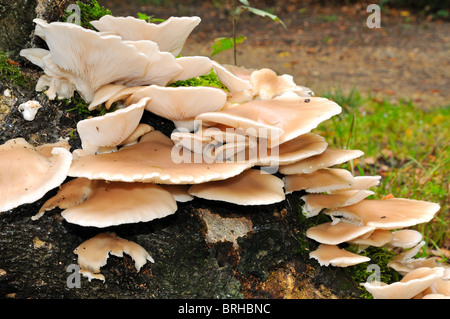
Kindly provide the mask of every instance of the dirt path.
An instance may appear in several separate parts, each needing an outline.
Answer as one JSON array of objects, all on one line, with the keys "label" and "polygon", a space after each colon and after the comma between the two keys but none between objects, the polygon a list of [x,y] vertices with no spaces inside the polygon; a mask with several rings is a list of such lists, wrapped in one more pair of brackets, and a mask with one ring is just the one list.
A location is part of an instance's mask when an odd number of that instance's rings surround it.
[{"label": "dirt path", "polygon": [[[432,21],[414,16],[411,12],[391,9],[389,14],[381,12],[381,29],[371,29],[367,27],[366,22],[368,15],[365,5],[337,6],[320,7],[316,5],[300,6],[290,4],[272,8],[287,26],[287,30],[270,20],[245,14],[239,19],[238,32],[249,39],[239,46],[238,64],[251,68],[269,67],[280,73],[293,75],[297,83],[308,86],[318,95],[334,89],[341,89],[345,92],[355,88],[364,93],[392,99],[406,98],[424,107],[443,106],[450,105],[450,22],[446,21]],[[231,28],[226,8],[213,6],[208,0],[193,5],[157,6],[130,4],[123,1],[99,0],[102,5],[111,8],[114,15],[134,15],[139,11],[160,18],[167,18],[172,15],[196,15],[201,17],[202,21],[189,38],[183,51],[183,55],[201,55],[210,56],[211,51],[210,47],[216,37],[230,36]],[[232,52],[231,50],[212,57],[222,63],[233,63]],[[256,7],[258,1],[253,1]]]}]

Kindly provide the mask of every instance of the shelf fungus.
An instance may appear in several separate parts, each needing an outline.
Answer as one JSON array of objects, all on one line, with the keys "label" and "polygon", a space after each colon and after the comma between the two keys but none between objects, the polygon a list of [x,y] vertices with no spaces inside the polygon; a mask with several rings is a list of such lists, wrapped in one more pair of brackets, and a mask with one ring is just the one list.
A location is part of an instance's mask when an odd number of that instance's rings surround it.
[{"label": "shelf fungus", "polygon": [[[9,210],[24,204],[32,203],[40,199],[49,191],[57,187],[66,179],[72,160],[72,154],[64,147],[58,147],[61,144],[55,144],[57,147],[51,147],[51,145],[47,145],[39,151],[23,138],[17,138],[8,141],[0,146],[0,182],[2,189],[0,196],[0,212]],[[51,153],[47,148],[52,148]]]},{"label": "shelf fungus", "polygon": [[147,222],[155,219],[162,218],[175,213],[177,209],[177,204],[175,199],[172,194],[161,186],[151,183],[140,183],[108,182],[101,180],[91,180],[84,178],[78,178],[70,181],[63,185],[55,196],[51,198],[42,206],[37,215],[32,218],[36,220],[46,212],[57,207],[64,209],[61,214],[63,218],[69,222],[77,225],[102,228],[124,224],[143,222]]},{"label": "shelf fungus", "polygon": [[106,233],[101,233],[84,242],[77,247],[74,252],[78,257],[78,264],[80,268],[80,273],[90,281],[94,279],[105,281],[105,277],[100,272],[100,268],[107,264],[107,260],[111,254],[112,256],[123,257],[124,253],[130,256],[134,260],[136,271],[139,272],[142,267],[149,261],[154,263],[154,261],[150,254],[141,246],[131,241],[121,238],[114,233],[108,232]]}]

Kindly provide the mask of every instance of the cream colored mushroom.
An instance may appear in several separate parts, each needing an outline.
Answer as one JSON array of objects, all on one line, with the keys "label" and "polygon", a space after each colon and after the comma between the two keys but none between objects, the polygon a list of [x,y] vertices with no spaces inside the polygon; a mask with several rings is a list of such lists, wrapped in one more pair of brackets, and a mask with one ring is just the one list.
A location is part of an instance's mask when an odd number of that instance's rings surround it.
[{"label": "cream colored mushroom", "polygon": [[368,235],[364,235],[355,239],[348,241],[348,243],[353,244],[358,246],[360,252],[361,251],[365,249],[370,246],[375,247],[381,247],[385,245],[391,241],[393,236],[392,237],[392,232],[388,230],[379,229],[375,229],[373,232]]},{"label": "cream colored mushroom", "polygon": [[310,217],[318,215],[323,209],[331,209],[335,208],[348,206],[353,205],[370,196],[376,193],[366,190],[348,190],[332,194],[310,194],[302,196],[301,199],[306,203],[303,207],[303,213],[306,217]]},{"label": "cream colored mushroom", "polygon": [[99,106],[109,100],[119,92],[126,88],[126,86],[121,84],[106,84],[98,89],[94,94],[93,100],[92,101],[89,105],[88,109],[91,111],[98,108]]},{"label": "cream colored mushroom", "polygon": [[143,222],[147,222],[156,219],[165,217],[176,212],[177,208],[176,202],[172,194],[160,186],[152,183],[138,183],[108,182],[100,180],[93,181],[83,178],[71,180],[69,185],[64,185],[57,194],[46,202],[34,218],[35,219],[39,218],[43,213],[56,207],[64,208],[61,214],[64,219],[71,223],[83,226],[96,227],[100,228],[124,224]]},{"label": "cream colored mushroom", "polygon": [[362,284],[369,293],[371,293],[374,299],[410,299],[417,295],[429,287],[441,277],[442,277],[444,272],[442,267],[431,268],[423,267],[414,270],[403,277],[399,282],[395,282],[391,284],[387,284],[380,282],[367,282]]},{"label": "cream colored mushroom", "polygon": [[382,176],[355,176],[353,180],[353,185],[349,188],[341,189],[330,191],[330,193],[334,193],[345,192],[352,190],[366,190],[372,187],[379,185],[380,180]]},{"label": "cream colored mushroom", "polygon": [[285,183],[285,190],[287,194],[295,191],[304,190],[310,193],[318,193],[331,191],[351,187],[354,179],[352,174],[348,171],[344,169],[325,168],[316,171],[310,174],[302,174],[286,175],[283,179]]},{"label": "cream colored mushroom", "polygon": [[267,138],[268,142],[268,147],[272,148],[297,137],[303,134],[308,133],[323,121],[341,112],[340,106],[330,100],[323,98],[308,98],[301,102],[295,101],[273,100],[263,100],[244,103],[235,107],[225,109],[219,112],[206,112],[197,116],[196,121],[206,126],[214,126],[218,124],[222,124],[230,127],[239,128],[254,136],[261,138]]},{"label": "cream colored mushroom", "polygon": [[318,242],[324,244],[332,245],[336,245],[353,240],[361,236],[366,235],[373,232],[375,229],[374,227],[364,226],[358,226],[354,224],[339,220],[338,222],[334,221],[320,224],[316,226],[309,228],[306,232],[306,237],[313,239]]},{"label": "cream colored mushroom", "polygon": [[125,141],[136,130],[141,119],[147,102],[149,101],[149,98],[145,98],[134,104],[129,106],[104,115],[79,121],[77,124],[77,131],[81,141],[82,149],[74,152],[77,156],[84,156],[94,154],[102,147],[116,147]]},{"label": "cream colored mushroom", "polygon": [[370,258],[365,256],[361,256],[350,252],[335,245],[320,244],[317,249],[309,253],[310,258],[316,259],[321,266],[328,266],[330,265],[338,267],[343,267],[352,266],[361,263],[366,262],[370,260]]},{"label": "cream colored mushroom", "polygon": [[328,168],[340,164],[344,163],[348,161],[359,157],[363,155],[363,152],[358,150],[349,150],[341,149],[327,148],[325,151],[318,155],[313,156],[303,160],[290,164],[281,166],[279,171],[283,174],[298,174],[311,173],[319,169],[324,168]]},{"label": "cream colored mushroom", "polygon": [[31,100],[24,103],[20,104],[18,108],[19,112],[21,112],[23,117],[26,121],[33,121],[37,113],[37,111],[43,106],[37,101]]},{"label": "cream colored mushroom", "polygon": [[159,24],[149,23],[143,20],[132,17],[116,17],[109,15],[105,15],[98,20],[90,22],[96,29],[102,32],[113,32],[117,34],[124,40],[138,41],[139,40],[150,40],[157,43],[160,51],[169,52],[176,57],[181,53],[187,38],[193,30],[202,20],[198,17],[171,17],[165,21]]},{"label": "cream colored mushroom", "polygon": [[395,247],[399,247],[404,249],[411,248],[416,246],[421,242],[423,237],[421,233],[415,230],[411,229],[404,229],[400,230],[394,231],[392,233],[392,239],[388,244],[388,246]]},{"label": "cream colored mushroom", "polygon": [[17,138],[8,141],[0,146],[0,183],[2,190],[0,194],[0,212],[9,210],[24,204],[32,203],[43,197],[48,191],[59,186],[66,179],[72,160],[72,154],[66,148],[60,147],[54,147],[51,152],[51,156],[48,156],[48,152],[43,156],[31,145],[24,138]]},{"label": "cream colored mushroom", "polygon": [[135,103],[146,97],[152,98],[146,105],[145,109],[150,112],[173,121],[177,128],[184,127],[191,131],[194,131],[194,123],[195,117],[204,112],[218,111],[224,107],[226,103],[226,94],[222,89],[207,87],[164,87],[153,85],[139,90],[132,95],[127,103]]},{"label": "cream colored mushroom", "polygon": [[440,208],[439,204],[423,201],[397,198],[380,200],[372,199],[365,199],[353,205],[349,206],[326,210],[326,214],[333,216],[342,216],[368,226],[372,226],[381,229],[392,229],[409,227],[418,224],[427,222],[431,220]]},{"label": "cream colored mushroom", "polygon": [[292,92],[296,90],[297,86],[293,80],[293,76],[286,74],[278,76],[273,70],[266,68],[262,68],[264,69],[257,70],[251,73],[250,79],[250,83],[252,86],[252,91],[253,99],[257,99],[268,100],[272,99],[286,92]]},{"label": "cream colored mushroom", "polygon": [[[131,80],[142,79],[146,82],[140,85],[148,85],[153,84],[164,85],[177,74],[182,71],[172,55],[172,63],[166,63],[163,68],[153,62],[161,58],[162,53],[155,47],[154,51],[155,56],[150,57],[138,51],[136,47],[126,43],[119,36],[104,36],[94,31],[85,29],[73,23],[56,22],[48,23],[41,19],[34,19],[38,35],[42,36],[50,49],[50,54],[46,55],[38,65],[43,65],[46,76],[54,80],[65,80],[73,85],[87,103],[92,102],[96,91],[105,85],[110,83],[123,84]],[[21,56],[29,56],[29,49],[21,50]],[[151,79],[155,73],[153,67],[158,69],[157,79]]]},{"label": "cream colored mushroom", "polygon": [[89,282],[93,278],[105,281],[105,277],[100,272],[100,268],[106,265],[109,255],[120,257],[123,257],[124,253],[130,256],[134,261],[137,272],[149,261],[154,263],[153,259],[147,251],[141,246],[131,241],[121,238],[114,233],[107,232],[109,233],[101,233],[86,241],[81,244],[73,251],[78,257],[78,264],[80,267],[80,273],[89,278]]},{"label": "cream colored mushroom", "polygon": [[112,181],[138,182],[149,182],[163,184],[194,184],[230,178],[239,174],[252,166],[248,163],[215,163],[195,162],[190,151],[183,153],[183,149],[178,149],[170,138],[158,131],[152,131],[142,136],[138,143],[130,146],[125,146],[113,153],[85,156],[74,159],[68,176],[79,177],[84,177],[92,179],[100,179]]},{"label": "cream colored mushroom", "polygon": [[208,57],[198,56],[188,56],[184,57],[180,57],[175,60],[182,68],[182,72],[170,80],[170,83],[173,83],[177,81],[182,81],[208,74],[210,73],[213,67],[212,61]]},{"label": "cream colored mushroom", "polygon": [[203,183],[194,185],[189,188],[189,194],[198,197],[210,200],[216,200],[228,202],[240,205],[264,205],[276,203],[285,199],[282,180],[275,176],[256,169],[250,169],[234,177],[225,180]]}]

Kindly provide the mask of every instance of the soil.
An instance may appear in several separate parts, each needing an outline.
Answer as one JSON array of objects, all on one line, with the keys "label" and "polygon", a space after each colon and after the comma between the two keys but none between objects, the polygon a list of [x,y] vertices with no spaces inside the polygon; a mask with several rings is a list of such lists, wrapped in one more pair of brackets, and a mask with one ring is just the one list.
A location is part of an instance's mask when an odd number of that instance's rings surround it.
[{"label": "soil", "polygon": [[[238,21],[237,33],[247,37],[246,41],[238,46],[237,64],[250,68],[270,68],[281,74],[292,74],[297,84],[308,86],[318,95],[335,90],[349,91],[355,89],[368,95],[396,100],[402,99],[411,100],[422,107],[448,106],[450,94],[448,88],[450,81],[450,21],[435,20],[403,9],[390,9],[380,13],[381,28],[371,28],[365,23],[372,12],[366,12],[367,4],[361,3],[337,6],[321,1],[285,1],[270,5],[270,1],[255,1],[250,3],[257,8],[268,8],[286,24],[286,30],[279,23],[244,12]],[[217,37],[228,37],[232,35],[228,1],[176,1],[157,1],[166,5],[152,5],[155,1],[102,0],[98,2],[111,9],[114,15],[137,16],[138,11],[154,17],[166,19],[171,16],[194,15],[201,17],[202,21],[189,37],[182,54],[210,56],[212,44]],[[222,63],[233,64],[232,49],[212,57]]]}]

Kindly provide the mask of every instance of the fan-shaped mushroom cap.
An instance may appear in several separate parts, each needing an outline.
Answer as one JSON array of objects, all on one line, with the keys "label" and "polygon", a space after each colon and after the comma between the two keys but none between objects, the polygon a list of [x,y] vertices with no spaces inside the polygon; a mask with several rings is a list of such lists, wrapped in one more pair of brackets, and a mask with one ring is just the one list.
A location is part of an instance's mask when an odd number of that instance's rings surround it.
[{"label": "fan-shaped mushroom cap", "polygon": [[79,121],[77,125],[77,131],[81,140],[82,149],[75,153],[79,156],[84,156],[94,154],[101,147],[105,147],[118,146],[130,136],[136,129],[141,119],[144,109],[149,98],[145,98],[134,104],[129,106],[104,115]]},{"label": "fan-shaped mushroom cap", "polygon": [[210,182],[194,185],[189,188],[189,193],[194,196],[210,200],[216,200],[229,202],[241,205],[265,205],[279,202],[285,199],[282,180],[277,177],[255,169],[250,169],[234,177],[224,180]]},{"label": "fan-shaped mushroom cap", "polygon": [[327,148],[323,153],[308,158],[288,165],[281,166],[279,171],[283,174],[296,174],[311,173],[319,169],[331,167],[335,165],[341,164],[350,160],[354,159],[363,155],[363,152],[358,150],[349,150],[341,149]]},{"label": "fan-shaped mushroom cap", "polygon": [[429,287],[443,275],[443,268],[441,267],[432,268],[422,267],[411,272],[402,278],[399,282],[395,282],[391,284],[387,284],[379,282],[372,282],[374,283],[367,282],[362,284],[375,299],[410,299],[417,295]]},{"label": "fan-shaped mushroom cap", "polygon": [[349,243],[358,245],[360,250],[362,250],[368,247],[368,246],[379,247],[383,246],[392,240],[392,235],[391,231],[387,230],[380,229],[376,229],[369,235],[364,235],[358,238],[348,241]]},{"label": "fan-shaped mushroom cap", "polygon": [[320,244],[316,250],[311,252],[309,256],[317,260],[321,266],[328,266],[330,265],[340,267],[345,267],[350,266],[369,261],[370,259],[369,257],[361,256],[350,252],[344,249],[340,249],[338,246],[325,244]]},{"label": "fan-shaped mushroom cap", "polygon": [[135,18],[130,16],[126,17],[116,17],[109,15],[105,15],[98,20],[89,22],[97,29],[102,32],[112,32],[116,33],[124,40],[138,41],[139,40],[150,40],[158,44],[160,51],[169,52],[175,56],[180,54],[187,38],[196,26],[200,23],[201,19],[195,16],[191,17],[171,17],[160,24],[148,23],[144,20]]},{"label": "fan-shaped mushroom cap", "polygon": [[106,265],[109,254],[119,257],[123,257],[123,253],[127,254],[134,260],[136,269],[139,272],[143,265],[145,265],[147,261],[154,262],[153,258],[149,254],[143,247],[135,243],[119,237],[114,233],[101,233],[79,245],[73,252],[78,256],[78,265],[81,267],[80,272],[90,279],[93,278],[104,280],[104,276],[100,274],[100,268],[105,265]]},{"label": "fan-shaped mushroom cap", "polygon": [[389,246],[395,247],[406,248],[411,248],[416,246],[421,242],[423,237],[421,233],[415,230],[409,229],[404,229],[392,232],[392,239],[389,243]]},{"label": "fan-shaped mushroom cap", "polygon": [[[146,79],[142,85],[158,84],[164,85],[177,74],[181,72],[181,68],[176,62],[174,57],[168,54],[172,59],[172,63],[166,63],[163,69],[154,63],[165,53],[160,53],[155,43],[152,57],[139,52],[135,46],[125,43],[119,36],[104,36],[94,31],[85,29],[73,23],[56,22],[48,23],[41,19],[34,19],[38,30],[47,43],[51,53],[43,58],[44,70],[50,77],[65,79],[74,85],[85,101],[92,102],[96,91],[103,86],[110,83],[125,84],[131,80],[140,79]],[[153,67],[158,67],[157,79],[152,80],[151,76],[156,73]]]},{"label": "fan-shaped mushroom cap", "polygon": [[226,86],[231,93],[235,93],[244,91],[248,91],[248,95],[250,98],[251,94],[250,90],[252,88],[249,80],[243,79],[235,75],[231,72],[224,66],[215,61],[212,61],[214,71],[216,74],[220,82]]},{"label": "fan-shaped mushroom cap", "polygon": [[300,174],[288,175],[284,177],[286,193],[291,193],[295,191],[304,190],[310,193],[317,193],[326,192],[351,187],[353,183],[353,175],[349,171],[342,169],[324,168],[326,169],[321,169],[309,174]]},{"label": "fan-shaped mushroom cap", "polygon": [[225,109],[219,112],[207,112],[197,116],[196,120],[203,125],[210,126],[221,124],[236,128],[240,128],[252,135],[259,137],[263,137],[268,139],[268,147],[275,147],[310,131],[323,121],[341,112],[340,106],[330,100],[323,98],[310,98],[302,102],[278,100],[261,100],[244,103],[235,107]]},{"label": "fan-shaped mushroom cap", "polygon": [[374,194],[374,192],[366,190],[347,190],[349,191],[344,191],[333,194],[309,194],[300,198],[305,202],[303,209],[303,213],[308,217],[316,216],[322,209],[329,208],[327,209],[349,206],[355,204],[364,199]]},{"label": "fan-shaped mushroom cap", "polygon": [[340,189],[332,191],[329,192],[332,193],[346,192],[350,190],[366,190],[379,184],[381,177],[382,176],[355,176],[353,180],[353,184],[350,188]]},{"label": "fan-shaped mushroom cap", "polygon": [[398,198],[380,200],[370,199],[365,199],[354,205],[327,210],[326,214],[333,216],[342,216],[368,226],[372,226],[381,229],[392,229],[409,227],[418,224],[427,222],[431,220],[440,208],[439,204],[422,201]]},{"label": "fan-shaped mushroom cap", "polygon": [[168,119],[174,122],[176,127],[185,127],[190,130],[194,130],[194,120],[197,115],[206,112],[217,111],[223,108],[226,102],[226,93],[222,90],[216,88],[206,87],[164,87],[152,85],[135,92],[129,99],[128,103],[135,103],[145,97],[150,97],[151,99],[146,106],[146,110],[160,116]]},{"label": "fan-shaped mushroom cap", "polygon": [[2,190],[0,194],[0,212],[9,210],[24,204],[32,203],[44,196],[48,191],[60,185],[66,178],[72,159],[72,154],[66,149],[62,147],[54,147],[51,153],[51,157],[40,155],[35,148],[22,138],[17,138],[8,141],[0,146],[0,183]]},{"label": "fan-shaped mushroom cap", "polygon": [[365,235],[374,231],[375,229],[374,227],[364,226],[360,226],[340,220],[336,223],[335,221],[331,222],[323,223],[313,227],[309,228],[306,232],[306,236],[322,244],[335,245],[350,241],[361,236]]},{"label": "fan-shaped mushroom cap", "polygon": [[41,209],[39,213],[35,218],[39,218],[42,213],[58,206],[65,209],[61,214],[69,223],[77,224],[82,226],[101,227],[107,227],[116,225],[141,222],[145,222],[164,217],[174,213],[177,209],[177,204],[172,194],[160,186],[152,183],[140,183],[108,182],[100,180],[93,181],[83,178],[73,180],[71,184],[61,188],[55,197],[48,200]]},{"label": "fan-shaped mushroom cap", "polygon": [[192,152],[179,154],[179,150],[170,139],[159,131],[152,131],[142,136],[138,143],[130,146],[125,146],[113,153],[86,156],[74,159],[68,175],[75,177],[86,177],[92,179],[100,179],[112,181],[138,182],[151,182],[163,184],[193,184],[216,180],[226,179],[241,173],[250,167],[250,163],[214,163],[196,162],[191,158]]}]

